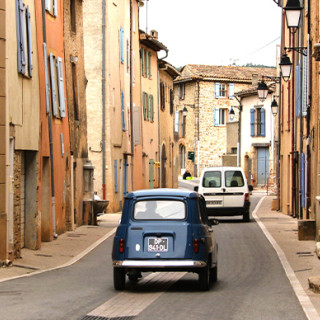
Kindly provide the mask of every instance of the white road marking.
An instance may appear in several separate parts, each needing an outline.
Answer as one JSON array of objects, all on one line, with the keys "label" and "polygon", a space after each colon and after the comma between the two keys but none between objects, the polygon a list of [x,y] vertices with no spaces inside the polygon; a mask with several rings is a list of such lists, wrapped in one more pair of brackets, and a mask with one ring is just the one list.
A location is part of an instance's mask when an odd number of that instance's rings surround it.
[{"label": "white road marking", "polygon": [[283,251],[264,225],[260,220],[256,213],[259,209],[262,202],[266,196],[263,196],[260,200],[252,214],[253,217],[256,221],[275,250],[280,260],[293,289],[306,315],[309,320],[318,320],[320,319],[319,315],[317,311],[314,307],[310,299],[304,290],[299,281],[295,275],[293,270],[290,265]]},{"label": "white road marking", "polygon": [[157,287],[157,292],[139,292],[139,295],[135,292],[122,292],[117,295],[88,314],[88,316],[103,317],[107,318],[128,317],[132,317],[137,316],[157,299],[175,282],[184,276],[187,272],[166,273],[158,272],[160,273],[153,273],[149,275],[145,278],[138,282],[147,287],[149,283],[152,287],[157,282],[161,284],[161,288]]}]

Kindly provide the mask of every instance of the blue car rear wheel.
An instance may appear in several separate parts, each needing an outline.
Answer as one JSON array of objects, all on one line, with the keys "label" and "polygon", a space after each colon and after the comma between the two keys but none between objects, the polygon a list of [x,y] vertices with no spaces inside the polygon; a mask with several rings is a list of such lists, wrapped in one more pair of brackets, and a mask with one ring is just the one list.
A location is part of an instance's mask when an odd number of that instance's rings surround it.
[{"label": "blue car rear wheel", "polygon": [[125,271],[123,269],[119,268],[115,268],[114,267],[113,272],[114,288],[117,290],[124,290],[125,288]]}]

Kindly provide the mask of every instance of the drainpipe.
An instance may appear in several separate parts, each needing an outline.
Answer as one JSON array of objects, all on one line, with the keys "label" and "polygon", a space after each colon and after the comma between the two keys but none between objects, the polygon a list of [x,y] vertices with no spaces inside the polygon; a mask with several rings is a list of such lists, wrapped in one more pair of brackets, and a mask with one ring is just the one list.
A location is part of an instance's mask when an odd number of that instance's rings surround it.
[{"label": "drainpipe", "polygon": [[105,119],[105,113],[106,113],[105,109],[106,107],[105,102],[106,98],[105,87],[105,68],[106,60],[105,56],[106,52],[105,44],[106,40],[106,5],[106,0],[102,0],[102,82],[101,80],[102,88],[102,184],[103,200],[106,200],[106,176],[105,172],[106,162],[105,156],[106,158],[105,151],[106,147],[105,136],[105,126],[106,128]]},{"label": "drainpipe", "polygon": [[133,37],[133,9],[132,0],[130,0],[130,112],[131,142],[131,190],[134,190],[134,145],[133,124],[133,81],[134,76],[133,72],[134,68],[132,67],[133,59],[133,43],[132,45]]},{"label": "drainpipe", "polygon": [[[52,211],[52,219],[53,233],[53,237],[55,240],[58,236],[56,232],[55,211],[55,196],[54,175],[54,158],[53,147],[52,126],[52,118],[50,105],[47,110],[48,110],[48,122],[49,138],[50,152],[51,174],[51,193],[52,201],[51,199]],[[45,45],[46,43],[46,25],[45,14],[46,16],[45,9],[45,0],[43,0],[42,3],[42,11],[43,33],[43,41]],[[47,52],[44,52],[44,58],[47,59]]]}]

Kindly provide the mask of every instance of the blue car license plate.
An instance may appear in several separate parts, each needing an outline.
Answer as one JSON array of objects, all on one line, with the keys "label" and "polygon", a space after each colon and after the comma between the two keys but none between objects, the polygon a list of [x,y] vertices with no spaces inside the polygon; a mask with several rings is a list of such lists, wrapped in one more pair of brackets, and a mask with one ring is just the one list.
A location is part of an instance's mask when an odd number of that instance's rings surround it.
[{"label": "blue car license plate", "polygon": [[148,241],[148,251],[151,252],[167,252],[168,250],[168,238],[149,238]]}]

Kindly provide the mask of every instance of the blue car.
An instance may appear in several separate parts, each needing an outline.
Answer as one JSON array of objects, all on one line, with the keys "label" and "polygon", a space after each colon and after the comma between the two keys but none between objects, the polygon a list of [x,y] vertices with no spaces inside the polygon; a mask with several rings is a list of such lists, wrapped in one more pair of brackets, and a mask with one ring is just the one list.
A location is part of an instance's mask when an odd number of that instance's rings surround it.
[{"label": "blue car", "polygon": [[215,240],[212,225],[218,224],[217,220],[209,220],[206,211],[206,205],[204,197],[196,192],[192,191],[176,189],[154,189],[136,191],[128,194],[125,199],[120,225],[118,227],[114,238],[112,255],[114,278],[114,289],[119,290],[125,290],[126,276],[131,281],[137,281],[141,276],[141,272],[178,271],[193,272],[199,274],[199,285],[201,290],[208,290],[211,282],[216,281],[218,269],[217,262],[217,244]]}]

